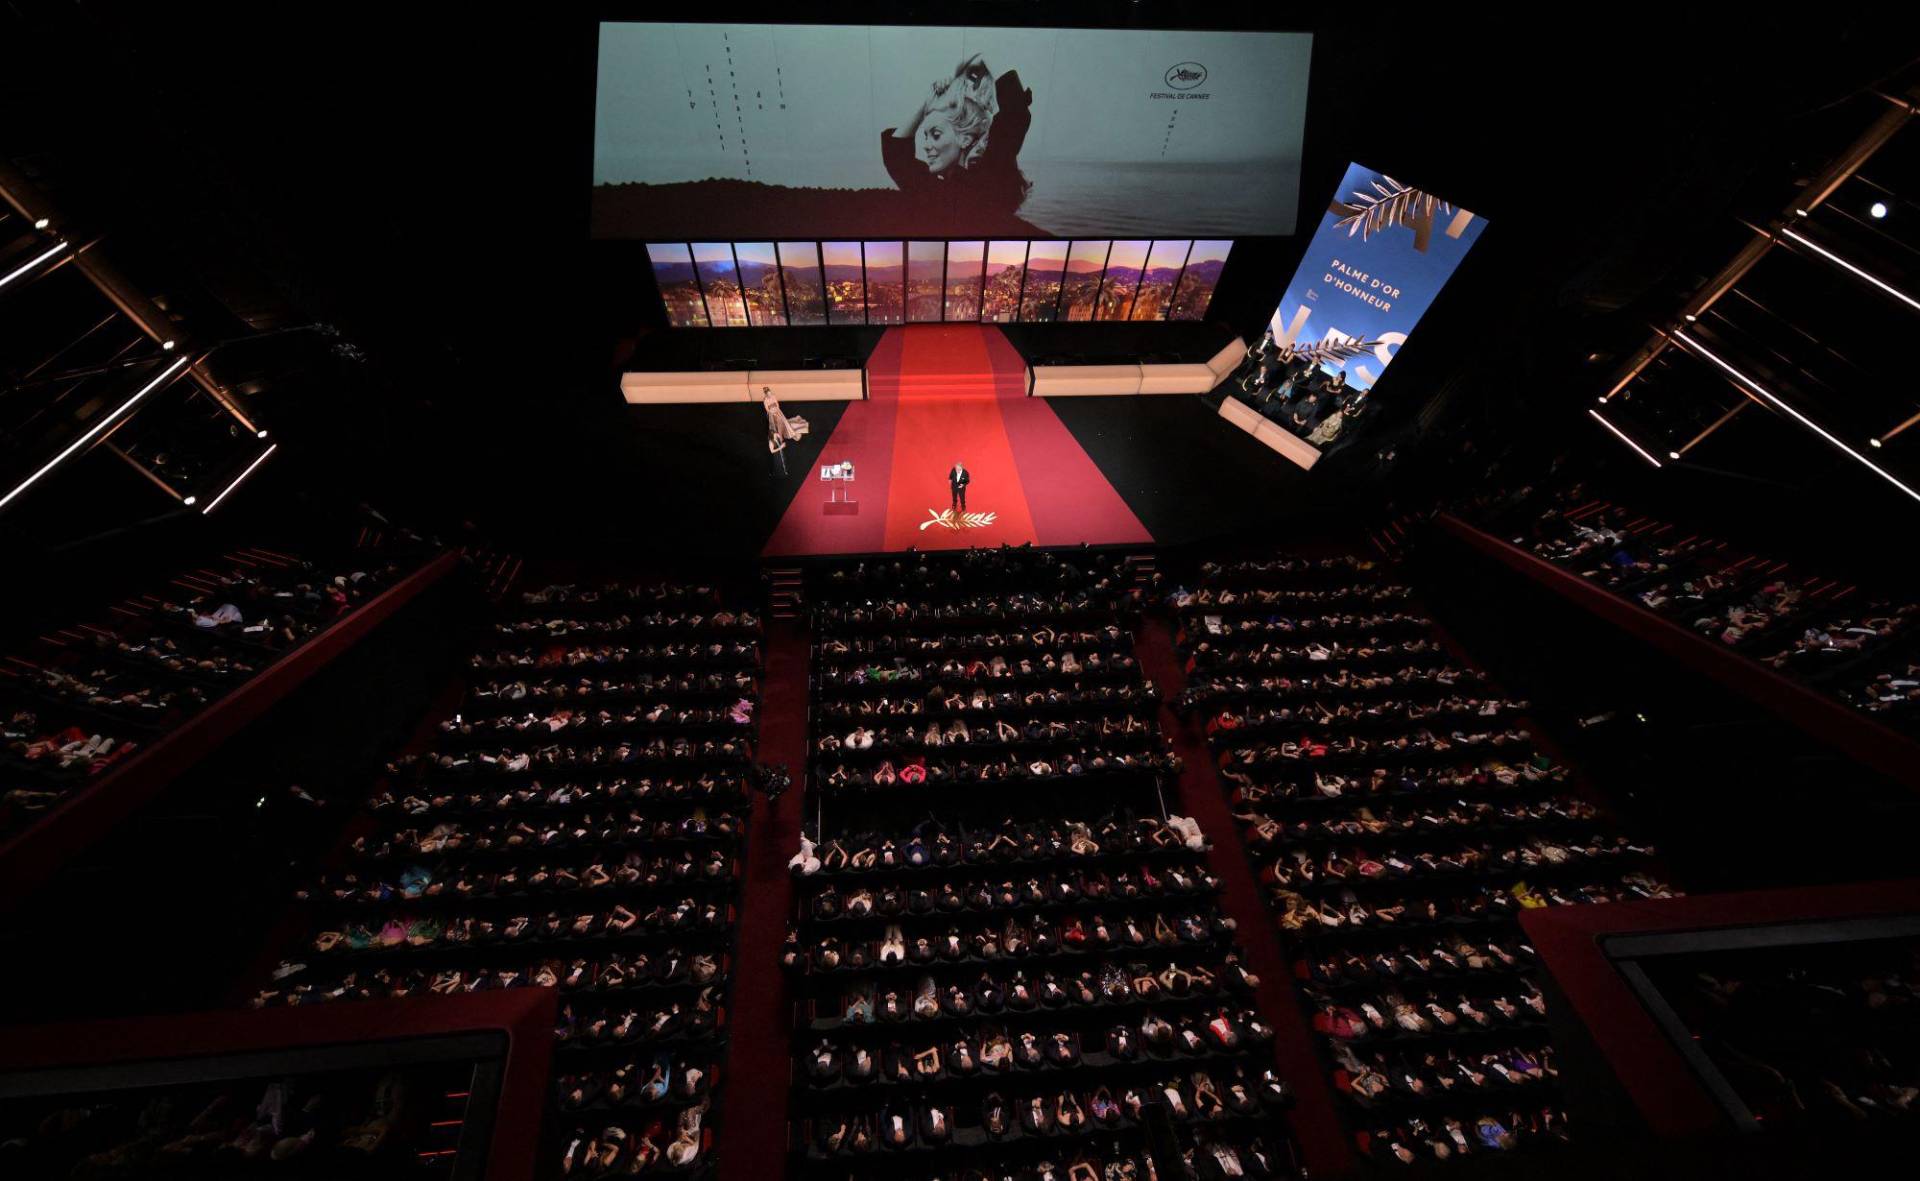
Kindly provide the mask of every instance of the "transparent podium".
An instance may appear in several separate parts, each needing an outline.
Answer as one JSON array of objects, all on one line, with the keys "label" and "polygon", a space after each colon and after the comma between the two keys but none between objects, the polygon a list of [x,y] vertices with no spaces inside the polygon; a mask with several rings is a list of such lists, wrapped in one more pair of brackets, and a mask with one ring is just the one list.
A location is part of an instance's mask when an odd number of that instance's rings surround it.
[{"label": "transparent podium", "polygon": [[851,460],[836,464],[823,464],[820,468],[820,479],[826,486],[829,495],[823,510],[830,514],[844,514],[857,511],[857,503],[851,494],[855,473],[854,464]]}]

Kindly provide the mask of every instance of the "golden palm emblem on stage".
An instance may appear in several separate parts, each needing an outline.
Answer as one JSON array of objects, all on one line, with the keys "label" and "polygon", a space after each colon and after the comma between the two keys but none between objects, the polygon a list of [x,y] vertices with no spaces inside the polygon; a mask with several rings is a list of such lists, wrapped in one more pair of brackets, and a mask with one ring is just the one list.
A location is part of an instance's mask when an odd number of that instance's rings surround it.
[{"label": "golden palm emblem on stage", "polygon": [[919,528],[922,532],[932,526],[937,525],[956,530],[978,528],[993,524],[997,518],[994,512],[974,513],[976,512],[957,513],[950,508],[946,510],[936,510],[929,508],[929,519],[920,523]]}]

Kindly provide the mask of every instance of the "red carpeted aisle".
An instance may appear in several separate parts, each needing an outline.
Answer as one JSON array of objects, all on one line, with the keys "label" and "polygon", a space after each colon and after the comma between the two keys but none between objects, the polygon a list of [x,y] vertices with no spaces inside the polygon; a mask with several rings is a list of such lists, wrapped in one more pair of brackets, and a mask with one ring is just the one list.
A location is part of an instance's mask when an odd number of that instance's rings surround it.
[{"label": "red carpeted aisle", "polygon": [[[867,363],[869,399],[849,405],[819,458],[822,465],[854,461],[856,478],[849,490],[810,478],[787,509],[764,551],[769,556],[947,548],[1001,544],[1131,544],[1151,542],[1151,536],[1043,399],[1028,398],[1024,360],[994,325],[914,325],[889,330]],[[958,460],[972,473],[966,518],[943,517],[952,505],[945,475]]]},{"label": "red carpeted aisle", "polygon": [[725,1066],[724,1135],[719,1159],[719,1181],[762,1181],[783,1176],[786,1168],[786,1115],[791,1065],[789,1008],[779,960],[791,905],[792,883],[786,861],[798,848],[806,756],[808,644],[803,627],[792,621],[769,621],[760,726],[760,762],[786,765],[796,782],[774,806],[757,797],[750,822],[749,845],[736,946],[729,1048]]},{"label": "red carpeted aisle", "polygon": [[1355,1157],[1345,1137],[1313,1043],[1313,1034],[1294,996],[1288,960],[1281,947],[1275,922],[1265,902],[1241,842],[1240,831],[1215,774],[1210,750],[1198,722],[1182,722],[1170,705],[1187,682],[1166,618],[1155,615],[1144,620],[1135,651],[1143,672],[1157,686],[1162,703],[1160,722],[1183,766],[1179,784],[1180,802],[1173,810],[1195,818],[1212,845],[1207,864],[1222,881],[1221,908],[1238,923],[1237,937],[1251,970],[1261,978],[1257,996],[1258,1009],[1275,1030],[1276,1065],[1298,1097],[1290,1119],[1308,1174],[1317,1177],[1343,1176],[1352,1171]]}]

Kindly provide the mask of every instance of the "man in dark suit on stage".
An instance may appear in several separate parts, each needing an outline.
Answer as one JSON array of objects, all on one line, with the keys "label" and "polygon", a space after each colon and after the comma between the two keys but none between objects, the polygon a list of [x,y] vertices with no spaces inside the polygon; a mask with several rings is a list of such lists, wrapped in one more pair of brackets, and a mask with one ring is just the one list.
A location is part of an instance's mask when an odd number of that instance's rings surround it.
[{"label": "man in dark suit on stage", "polygon": [[966,511],[966,490],[971,478],[970,474],[957,459],[948,475],[952,499],[952,507],[956,510],[962,512]]}]

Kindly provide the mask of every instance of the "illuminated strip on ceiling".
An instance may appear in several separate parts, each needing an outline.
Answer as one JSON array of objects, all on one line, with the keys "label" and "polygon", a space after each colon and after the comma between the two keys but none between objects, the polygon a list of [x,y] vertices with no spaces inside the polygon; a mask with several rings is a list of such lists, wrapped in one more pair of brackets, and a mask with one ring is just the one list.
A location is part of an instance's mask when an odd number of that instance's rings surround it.
[{"label": "illuminated strip on ceiling", "polygon": [[1875,276],[1791,229],[1783,229],[1783,235],[1804,246],[1879,288],[1915,309],[1920,311],[1920,302]]},{"label": "illuminated strip on ceiling", "polygon": [[1768,390],[1726,362],[1683,331],[1674,330],[1673,337],[1716,365],[1737,381],[1756,392],[1770,403],[1896,487],[1916,501],[1920,501],[1920,494],[1816,423],[1799,412]]},{"label": "illuminated strip on ceiling", "polygon": [[43,262],[68,248],[69,243],[63,239],[38,256],[20,266],[0,280],[0,287],[3,287],[32,270]]},{"label": "illuminated strip on ceiling", "polygon": [[271,445],[232,481],[217,497],[202,510],[203,515],[209,514],[277,449],[278,443]]},{"label": "illuminated strip on ceiling", "polygon": [[1654,456],[1641,447],[1597,411],[1589,407],[1587,413],[1655,468],[1659,468],[1663,466]]},{"label": "illuminated strip on ceiling", "polygon": [[109,415],[104,416],[82,435],[0,500],[0,509],[4,507],[37,481],[83,447],[110,425],[119,420],[141,400],[169,379],[188,363],[188,358],[181,357]]}]

